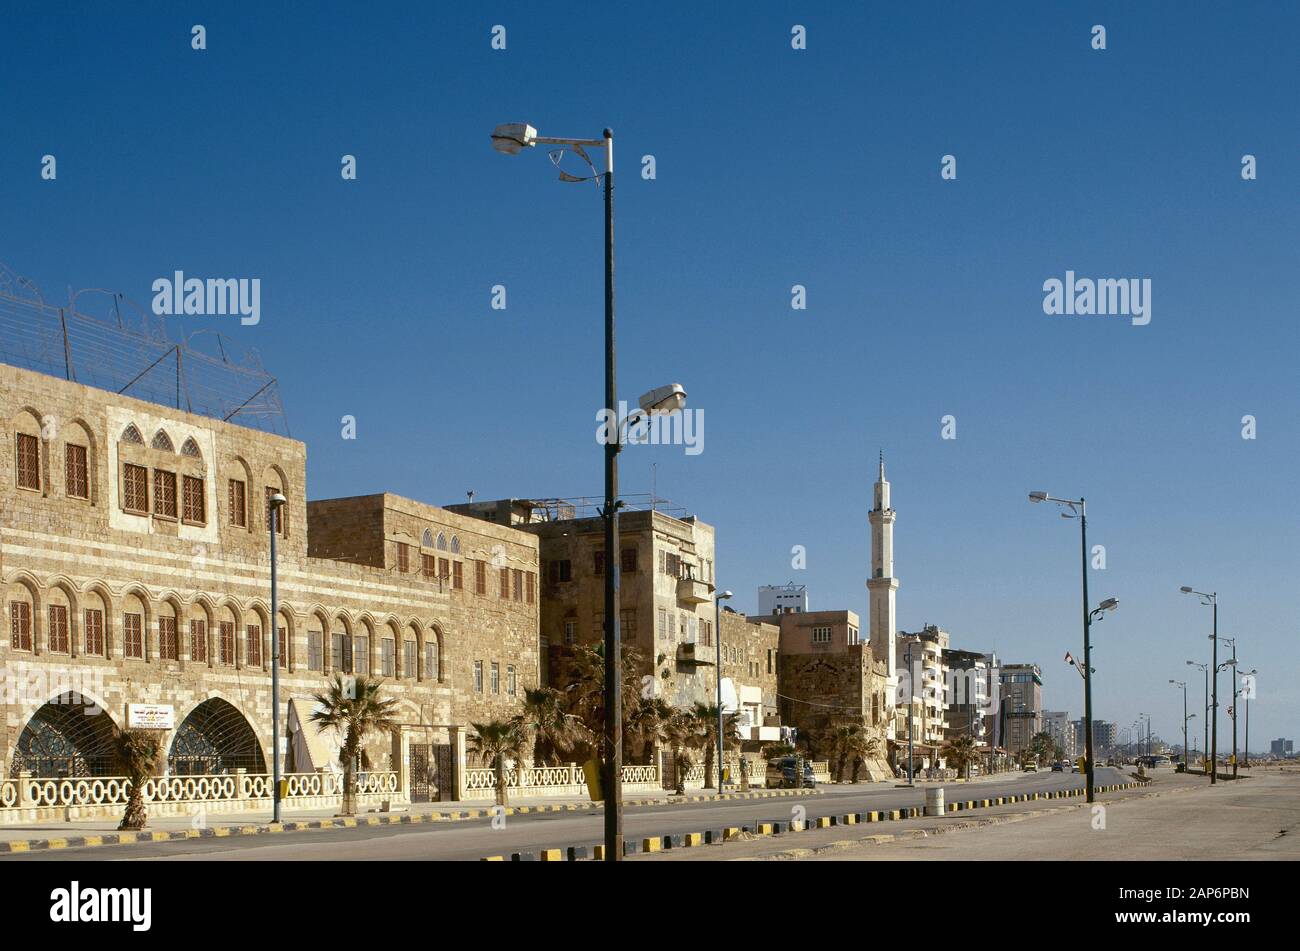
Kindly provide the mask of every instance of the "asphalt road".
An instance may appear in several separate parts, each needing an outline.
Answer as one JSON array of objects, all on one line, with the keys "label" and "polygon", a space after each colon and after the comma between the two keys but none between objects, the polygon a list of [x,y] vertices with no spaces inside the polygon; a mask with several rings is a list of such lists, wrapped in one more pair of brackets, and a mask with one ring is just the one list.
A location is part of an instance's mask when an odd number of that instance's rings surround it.
[{"label": "asphalt road", "polygon": [[[27,853],[0,857],[0,861],[118,860],[476,860],[484,856],[598,843],[603,836],[603,813],[598,811],[582,813],[534,813],[504,817],[504,828],[493,829],[490,818],[423,825],[383,826],[202,839]],[[623,831],[627,840],[789,818],[794,807],[803,805],[809,819],[853,811],[890,809],[924,805],[924,788],[828,786],[821,795],[760,800],[735,800],[626,808]],[[1007,778],[944,786],[949,799],[985,798],[1082,786],[1082,775],[1046,771],[1032,774],[1011,774]],[[1118,769],[1103,768],[1097,771],[1098,784],[1121,783],[1128,778]]]}]

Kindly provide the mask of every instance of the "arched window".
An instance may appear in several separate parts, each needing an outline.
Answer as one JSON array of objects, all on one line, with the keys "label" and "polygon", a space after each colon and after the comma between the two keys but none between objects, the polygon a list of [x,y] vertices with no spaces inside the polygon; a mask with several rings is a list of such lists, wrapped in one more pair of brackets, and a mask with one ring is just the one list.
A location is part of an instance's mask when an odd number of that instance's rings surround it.
[{"label": "arched window", "polygon": [[460,542],[458,536],[453,536],[451,540],[451,552],[454,554],[460,554]]},{"label": "arched window", "polygon": [[422,541],[422,547],[431,548],[434,546],[433,536],[430,529],[426,529],[423,534]]},{"label": "arched window", "polygon": [[437,539],[437,544],[436,546],[438,550],[447,550],[447,541],[445,533],[439,532]]},{"label": "arched window", "polygon": [[170,452],[174,452],[174,447],[170,438],[164,430],[159,430],[154,436],[151,444],[152,448]]},{"label": "arched window", "polygon": [[187,438],[183,444],[181,454],[193,458],[201,459],[202,455],[200,450],[193,438]]},{"label": "arched window", "polygon": [[122,442],[140,445],[144,445],[143,437],[137,427],[133,424],[128,424],[121,437]]}]

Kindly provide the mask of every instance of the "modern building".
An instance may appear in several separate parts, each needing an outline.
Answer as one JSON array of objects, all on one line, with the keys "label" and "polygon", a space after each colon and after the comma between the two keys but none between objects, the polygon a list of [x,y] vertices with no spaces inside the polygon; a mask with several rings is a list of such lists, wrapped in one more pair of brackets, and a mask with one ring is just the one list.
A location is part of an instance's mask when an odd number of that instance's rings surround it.
[{"label": "modern building", "polygon": [[1074,723],[1070,721],[1068,711],[1043,711],[1042,716],[1042,723],[1043,731],[1049,734],[1060,749],[1064,758],[1072,760],[1079,756]]},{"label": "modern building", "polygon": [[946,739],[965,734],[975,741],[976,746],[986,751],[990,742],[989,715],[995,704],[993,697],[996,692],[996,675],[990,666],[989,654],[950,648],[942,650],[942,662],[946,672],[944,718],[946,725]]},{"label": "modern building", "polygon": [[913,757],[920,768],[943,765],[940,751],[949,729],[946,713],[949,678],[944,656],[949,647],[950,635],[934,625],[926,625],[917,633],[897,632],[895,640],[895,668],[904,691],[895,716],[896,735],[900,746],[910,736]]},{"label": "modern building", "polygon": [[[362,763],[370,771],[395,773],[399,798],[454,797],[469,723],[517,713],[524,688],[539,683],[537,536],[388,494],[307,502],[305,445],[289,438],[19,368],[0,365],[0,472],[0,584],[11,638],[0,646],[0,666],[10,686],[3,698],[0,757],[6,777],[106,775],[115,770],[110,744],[116,730],[141,724],[161,730],[169,775],[269,773],[272,761],[271,624],[280,629],[280,708],[286,768],[295,774],[337,769],[337,736],[320,734],[308,719],[333,676],[370,673],[383,677],[385,694],[396,700],[397,730],[367,742]],[[287,499],[277,528],[279,613],[271,612],[270,525],[267,500],[277,492]]]},{"label": "modern building", "polygon": [[792,583],[784,585],[763,585],[758,590],[758,615],[769,616],[788,612],[801,613],[809,611],[809,604],[806,586]]},{"label": "modern building", "polygon": [[[716,703],[714,528],[692,515],[657,506],[653,509],[624,508],[619,515],[620,632],[622,644],[640,655],[639,674],[648,693],[687,709],[697,702]],[[595,499],[517,499],[449,504],[448,511],[519,530],[537,538],[541,563],[540,616],[544,679],[554,687],[567,685],[575,647],[604,642],[605,574],[610,561],[605,550],[604,520],[595,513]]]},{"label": "modern building", "polygon": [[1292,740],[1283,738],[1274,739],[1270,744],[1270,754],[1279,758],[1288,758],[1294,755],[1294,745]]},{"label": "modern building", "polygon": [[[1093,719],[1093,748],[1094,757],[1100,759],[1109,758],[1114,752],[1117,745],[1118,735],[1117,725],[1113,722]],[[1084,755],[1086,734],[1083,718],[1072,721],[1072,731],[1074,736],[1076,755]]]},{"label": "modern building", "polygon": [[1033,736],[1042,731],[1042,683],[1041,670],[1037,664],[1006,664],[1000,670],[1001,694],[1000,698],[1001,744],[1007,751],[1014,755],[1030,745]]}]

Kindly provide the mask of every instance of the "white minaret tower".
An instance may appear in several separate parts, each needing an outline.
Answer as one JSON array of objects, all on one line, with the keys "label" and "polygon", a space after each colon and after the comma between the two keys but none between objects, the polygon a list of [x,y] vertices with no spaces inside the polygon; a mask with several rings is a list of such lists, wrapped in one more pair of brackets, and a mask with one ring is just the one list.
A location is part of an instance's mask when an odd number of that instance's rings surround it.
[{"label": "white minaret tower", "polygon": [[[869,590],[869,641],[874,659],[886,663],[888,678],[887,707],[891,710],[895,706],[898,680],[897,676],[895,651],[896,631],[895,593],[900,583],[893,575],[893,526],[896,514],[890,503],[890,485],[886,478],[882,449],[880,456],[878,478],[874,487],[874,505],[869,514],[872,542],[872,564],[871,577],[866,583]],[[892,711],[888,719],[888,736],[894,736]]]}]

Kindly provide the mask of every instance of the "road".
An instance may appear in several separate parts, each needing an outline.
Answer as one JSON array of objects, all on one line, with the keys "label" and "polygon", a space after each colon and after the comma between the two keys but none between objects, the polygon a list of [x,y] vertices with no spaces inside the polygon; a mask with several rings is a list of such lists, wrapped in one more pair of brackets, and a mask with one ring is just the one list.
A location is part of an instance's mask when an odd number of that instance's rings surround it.
[{"label": "road", "polygon": [[[476,860],[484,856],[598,843],[603,835],[603,813],[596,811],[581,813],[541,813],[505,817],[503,828],[493,828],[489,819],[418,825],[381,826],[242,837],[196,839],[135,845],[69,849],[0,857],[0,861],[119,860]],[[854,811],[881,810],[924,805],[923,787],[827,785],[819,796],[629,807],[624,812],[625,839],[634,840],[649,836],[701,831],[762,821],[788,819],[794,806],[803,805],[809,819]],[[983,798],[1077,787],[1083,784],[1078,774],[1042,772],[947,786],[948,798]],[[1098,784],[1121,783],[1128,778],[1119,769],[1100,769],[1097,774]]]},{"label": "road", "polygon": [[671,861],[792,859],[800,861],[1013,861],[1036,860],[1099,861],[1163,860],[1167,861],[1300,860],[1300,775],[1257,774],[1249,779],[1210,786],[1202,778],[1164,774],[1147,789],[1118,791],[1099,797],[1100,814],[1077,799],[1019,804],[972,813],[904,821],[881,826],[829,829],[727,844],[718,849],[689,849],[638,857],[636,861]]}]

